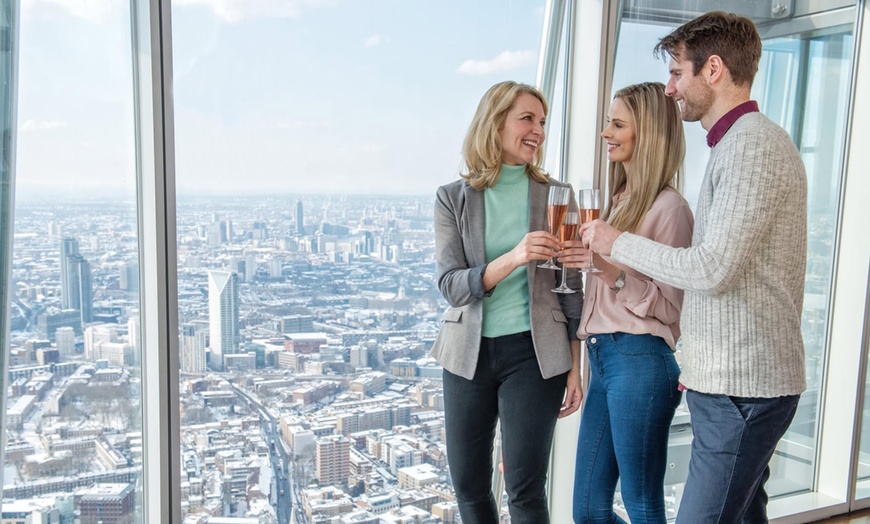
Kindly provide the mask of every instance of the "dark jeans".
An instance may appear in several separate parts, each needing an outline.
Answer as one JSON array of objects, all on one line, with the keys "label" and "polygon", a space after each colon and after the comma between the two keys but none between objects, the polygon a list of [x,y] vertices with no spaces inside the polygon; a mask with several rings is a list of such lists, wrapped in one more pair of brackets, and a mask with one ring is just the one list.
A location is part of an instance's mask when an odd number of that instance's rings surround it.
[{"label": "dark jeans", "polygon": [[672,350],[659,336],[619,333],[588,336],[587,343],[591,376],[582,415],[577,447],[574,487],[574,522],[579,523],[596,523],[609,524],[626,522],[613,513],[614,487],[620,482],[622,498],[632,524],[666,524],[663,483],[667,465],[668,434],[675,411],[681,400],[681,393],[678,388],[679,369]]},{"label": "dark jeans", "polygon": [[482,339],[479,359],[473,380],[464,379],[445,370],[443,376],[446,439],[448,463],[463,524],[497,524],[499,520],[492,492],[493,446],[497,419],[501,419],[501,429],[505,487],[509,500],[509,508],[512,524],[545,524],[549,522],[548,507],[545,489],[549,459],[555,425],[566,387],[566,373],[546,380],[541,376],[530,333],[525,333]]},{"label": "dark jeans", "polygon": [[677,517],[677,524],[762,524],[768,522],[766,514],[767,496],[763,486],[770,474],[768,465],[777,444],[789,426],[797,409],[799,395],[770,398],[733,397],[689,391],[687,397],[694,436],[692,446],[688,478]]}]

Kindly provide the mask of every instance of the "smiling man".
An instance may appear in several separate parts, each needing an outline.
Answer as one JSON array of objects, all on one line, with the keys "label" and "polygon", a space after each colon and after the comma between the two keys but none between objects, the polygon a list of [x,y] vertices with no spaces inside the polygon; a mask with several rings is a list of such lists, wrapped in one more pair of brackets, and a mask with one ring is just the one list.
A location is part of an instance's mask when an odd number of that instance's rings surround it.
[{"label": "smiling man", "polygon": [[663,245],[637,235],[619,232],[601,220],[583,225],[582,237],[594,252],[604,254],[658,280],[686,291],[682,319],[682,384],[686,389],[694,436],[688,478],[677,519],[677,524],[767,523],[765,483],[770,474],[768,465],[776,445],[793,419],[801,393],[806,389],[804,348],[800,330],[806,259],[806,176],[801,157],[787,133],[759,112],[757,103],[749,98],[761,54],[761,39],[751,19],[715,11],[692,20],[661,39],[655,51],[670,57],[667,94],[678,101],[683,121],[699,121],[707,132],[707,143],[711,151],[699,199],[691,248],[681,249]]}]

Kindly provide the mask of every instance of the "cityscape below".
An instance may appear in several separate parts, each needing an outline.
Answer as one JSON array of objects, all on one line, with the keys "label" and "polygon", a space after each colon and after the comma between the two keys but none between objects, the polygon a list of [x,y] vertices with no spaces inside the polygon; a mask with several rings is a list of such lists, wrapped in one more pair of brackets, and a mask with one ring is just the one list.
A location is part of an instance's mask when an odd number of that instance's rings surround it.
[{"label": "cityscape below", "polygon": [[[182,510],[185,524],[458,522],[444,451],[441,367],[426,355],[437,333],[437,320],[445,305],[434,283],[434,240],[431,197],[302,196],[298,197],[200,197],[180,200],[177,211]],[[141,522],[142,425],[140,368],[143,350],[140,339],[138,239],[134,205],[121,202],[71,204],[20,202],[16,210],[13,274],[14,285],[3,517],[42,518],[44,522]]]}]

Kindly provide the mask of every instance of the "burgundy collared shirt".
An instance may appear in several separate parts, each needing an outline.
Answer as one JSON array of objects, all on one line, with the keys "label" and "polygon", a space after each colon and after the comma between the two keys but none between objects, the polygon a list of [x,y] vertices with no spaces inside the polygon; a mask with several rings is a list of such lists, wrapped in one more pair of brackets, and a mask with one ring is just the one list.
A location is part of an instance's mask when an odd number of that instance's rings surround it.
[{"label": "burgundy collared shirt", "polygon": [[707,144],[710,148],[715,147],[737,120],[742,116],[748,113],[754,112],[758,112],[759,108],[757,102],[752,99],[735,107],[719,119],[711,128],[708,133],[706,138]]}]

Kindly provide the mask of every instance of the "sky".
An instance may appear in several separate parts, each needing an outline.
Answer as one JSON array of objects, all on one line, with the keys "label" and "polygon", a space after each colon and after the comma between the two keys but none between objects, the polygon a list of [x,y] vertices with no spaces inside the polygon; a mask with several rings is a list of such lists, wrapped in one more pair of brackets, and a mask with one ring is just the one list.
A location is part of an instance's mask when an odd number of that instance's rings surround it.
[{"label": "sky", "polygon": [[[481,95],[494,83],[508,79],[531,83],[535,81],[545,0],[174,0],[172,14],[177,194],[273,194],[326,193],[433,194],[437,186],[457,179],[461,167],[461,142]],[[135,161],[129,3],[116,0],[21,0],[19,75],[17,187],[18,195],[135,195]]]}]

